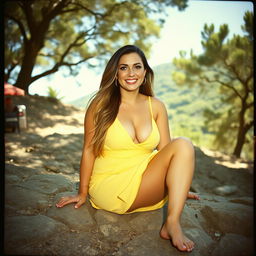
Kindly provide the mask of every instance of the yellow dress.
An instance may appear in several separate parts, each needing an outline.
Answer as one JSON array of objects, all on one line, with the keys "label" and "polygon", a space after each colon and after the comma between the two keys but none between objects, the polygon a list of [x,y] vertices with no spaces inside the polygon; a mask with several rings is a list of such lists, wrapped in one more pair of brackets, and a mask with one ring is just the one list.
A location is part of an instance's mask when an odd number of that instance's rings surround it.
[{"label": "yellow dress", "polygon": [[[109,128],[108,128],[103,149],[103,156],[95,158],[95,161],[89,186],[90,201],[93,207],[97,209],[101,209],[120,214],[125,214],[135,200],[141,182],[142,176],[149,162],[158,153],[155,149],[160,140],[158,128],[153,117],[151,102],[151,97],[148,97],[152,123],[152,131],[145,141],[138,143],[134,143],[131,137],[118,119],[117,117]],[[157,204],[137,209],[132,212],[134,212],[155,210],[162,207],[166,203],[167,197]]]}]

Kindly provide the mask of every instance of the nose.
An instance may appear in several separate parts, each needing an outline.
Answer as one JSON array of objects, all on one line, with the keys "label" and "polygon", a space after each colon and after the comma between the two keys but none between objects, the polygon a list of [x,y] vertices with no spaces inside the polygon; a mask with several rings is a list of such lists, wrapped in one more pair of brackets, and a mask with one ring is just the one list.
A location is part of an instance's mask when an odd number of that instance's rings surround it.
[{"label": "nose", "polygon": [[133,68],[129,69],[128,73],[129,71],[129,76],[134,76],[134,72],[135,73],[133,69],[131,69]]}]

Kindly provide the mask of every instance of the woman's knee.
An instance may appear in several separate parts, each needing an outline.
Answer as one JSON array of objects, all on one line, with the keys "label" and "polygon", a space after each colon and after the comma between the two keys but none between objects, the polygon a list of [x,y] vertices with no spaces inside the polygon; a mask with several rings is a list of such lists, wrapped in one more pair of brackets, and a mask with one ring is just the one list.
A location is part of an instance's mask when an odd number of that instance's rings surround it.
[{"label": "woman's knee", "polygon": [[190,139],[189,139],[185,137],[177,137],[170,142],[171,146],[175,149],[175,152],[180,152],[182,154],[193,154],[194,156],[194,148],[193,144]]}]

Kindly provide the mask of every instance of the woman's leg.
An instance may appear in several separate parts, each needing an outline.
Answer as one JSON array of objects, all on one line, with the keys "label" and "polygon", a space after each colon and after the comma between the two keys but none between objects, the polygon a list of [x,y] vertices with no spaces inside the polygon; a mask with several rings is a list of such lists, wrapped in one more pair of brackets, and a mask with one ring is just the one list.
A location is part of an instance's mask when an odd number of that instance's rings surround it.
[{"label": "woman's leg", "polygon": [[191,184],[194,171],[194,149],[192,143],[188,140],[184,138],[177,138],[164,147],[149,163],[143,175],[141,184],[135,200],[128,211],[131,211],[141,207],[152,205],[160,201],[168,194],[168,212],[166,221],[163,226],[160,233],[161,237],[165,239],[171,239],[174,246],[175,246],[182,251],[189,251],[193,249],[194,243],[184,236],[180,226],[180,218]]}]

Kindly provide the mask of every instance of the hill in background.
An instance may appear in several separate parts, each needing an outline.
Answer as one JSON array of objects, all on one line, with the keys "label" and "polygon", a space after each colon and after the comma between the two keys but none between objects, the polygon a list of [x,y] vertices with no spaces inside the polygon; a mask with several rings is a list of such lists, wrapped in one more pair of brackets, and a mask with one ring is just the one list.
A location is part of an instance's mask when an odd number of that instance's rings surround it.
[{"label": "hill in background", "polygon": [[89,101],[93,96],[96,92],[96,91],[92,93],[87,95],[71,101],[67,102],[67,103],[79,108],[85,109]]},{"label": "hill in background", "polygon": [[175,69],[172,63],[168,63],[157,66],[154,70],[155,74],[155,78],[154,89],[156,96],[164,102],[166,106],[168,114],[171,133],[174,137],[181,136],[185,136],[190,138],[195,143],[200,146],[210,147],[211,149],[213,139],[213,135],[207,131],[204,121],[203,113],[205,108],[218,102],[218,95],[211,95],[209,98],[209,95],[204,95],[200,92],[199,88],[195,87],[191,88],[187,86],[178,86],[172,79],[172,73]]}]

